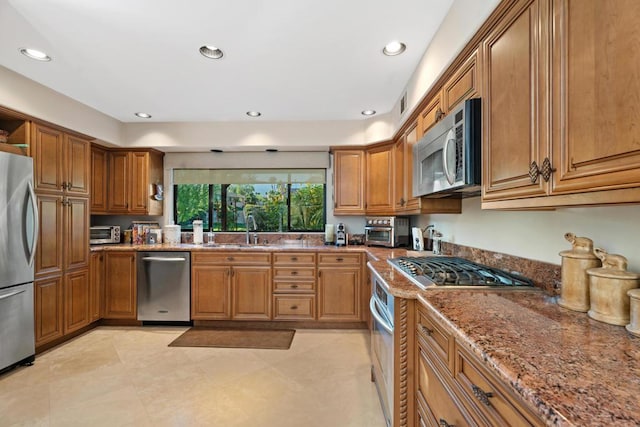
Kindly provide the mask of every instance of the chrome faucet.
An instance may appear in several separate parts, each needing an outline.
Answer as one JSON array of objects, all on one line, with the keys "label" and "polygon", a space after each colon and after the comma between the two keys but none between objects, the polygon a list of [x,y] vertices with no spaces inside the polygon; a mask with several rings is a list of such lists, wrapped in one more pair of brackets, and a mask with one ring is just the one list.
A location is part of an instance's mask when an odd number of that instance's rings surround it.
[{"label": "chrome faucet", "polygon": [[253,236],[254,244],[257,244],[258,237],[257,233],[254,232],[257,231],[257,224],[253,215],[251,214],[250,214],[246,216],[245,224],[246,226],[246,244],[251,244],[249,235],[250,227],[250,222],[254,223],[253,224],[253,232],[254,230]]}]

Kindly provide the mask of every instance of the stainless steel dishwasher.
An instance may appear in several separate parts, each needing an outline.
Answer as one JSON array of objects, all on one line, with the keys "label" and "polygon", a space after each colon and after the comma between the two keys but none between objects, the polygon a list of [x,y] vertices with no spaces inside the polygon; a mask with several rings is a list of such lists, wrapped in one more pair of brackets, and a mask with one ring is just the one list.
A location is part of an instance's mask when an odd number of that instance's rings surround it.
[{"label": "stainless steel dishwasher", "polygon": [[143,321],[183,322],[190,321],[190,252],[171,252],[150,251],[137,253],[137,288],[138,312],[137,319]]}]

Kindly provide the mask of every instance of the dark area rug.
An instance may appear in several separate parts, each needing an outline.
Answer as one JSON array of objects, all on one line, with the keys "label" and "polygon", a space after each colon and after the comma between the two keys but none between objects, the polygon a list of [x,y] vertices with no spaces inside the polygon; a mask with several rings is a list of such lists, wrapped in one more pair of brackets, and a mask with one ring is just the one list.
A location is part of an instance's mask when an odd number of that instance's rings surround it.
[{"label": "dark area rug", "polygon": [[228,329],[197,327],[192,327],[169,344],[169,346],[178,347],[211,347],[234,348],[277,349],[289,350],[296,330],[288,329],[280,329],[276,330],[266,329]]}]

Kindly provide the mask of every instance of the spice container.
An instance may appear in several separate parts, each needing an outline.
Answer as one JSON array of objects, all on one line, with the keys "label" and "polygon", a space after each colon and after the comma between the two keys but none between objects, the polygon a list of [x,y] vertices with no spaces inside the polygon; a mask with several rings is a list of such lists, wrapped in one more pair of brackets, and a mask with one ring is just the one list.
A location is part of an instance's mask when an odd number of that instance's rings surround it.
[{"label": "spice container", "polygon": [[586,270],[589,276],[590,308],[587,315],[596,320],[615,325],[627,325],[630,320],[630,298],[627,292],[632,289],[637,288],[640,284],[640,274],[626,271],[627,265],[627,259],[621,255],[612,255],[597,247],[594,251],[596,255],[602,262],[602,267]]},{"label": "spice container", "polygon": [[166,225],[164,228],[165,243],[174,244],[179,244],[180,242],[181,229],[180,225]]},{"label": "spice container", "polygon": [[564,238],[572,244],[572,249],[558,253],[562,257],[561,276],[561,296],[558,302],[559,306],[572,310],[582,312],[586,312],[590,309],[589,277],[587,274],[587,269],[601,267],[601,261],[593,252],[593,241],[585,237],[577,237],[572,233],[565,233]]}]

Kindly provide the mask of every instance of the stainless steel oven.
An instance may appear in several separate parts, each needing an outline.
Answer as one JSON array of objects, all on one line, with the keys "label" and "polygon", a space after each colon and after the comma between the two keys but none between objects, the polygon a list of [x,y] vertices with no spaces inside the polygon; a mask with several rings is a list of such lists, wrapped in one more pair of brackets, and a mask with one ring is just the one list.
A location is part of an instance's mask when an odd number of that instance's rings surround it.
[{"label": "stainless steel oven", "polygon": [[408,217],[399,217],[392,216],[388,217],[367,217],[365,220],[365,244],[368,246],[380,246],[389,247],[408,246],[409,242],[409,221]]},{"label": "stainless steel oven", "polygon": [[393,426],[394,386],[394,297],[390,294],[388,286],[375,270],[370,268],[372,281],[372,295],[370,301],[370,309],[372,316],[371,349],[372,365],[372,375],[377,388],[387,427]]}]

